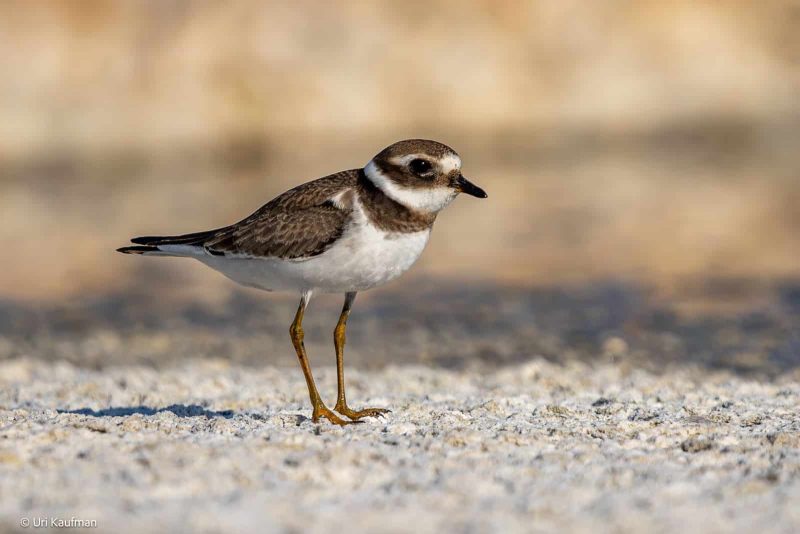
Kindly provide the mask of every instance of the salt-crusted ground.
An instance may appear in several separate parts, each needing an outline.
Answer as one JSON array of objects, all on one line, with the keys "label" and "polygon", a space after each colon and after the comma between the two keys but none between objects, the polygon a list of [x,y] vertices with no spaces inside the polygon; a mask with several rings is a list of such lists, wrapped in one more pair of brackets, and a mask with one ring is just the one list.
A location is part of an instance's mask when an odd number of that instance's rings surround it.
[{"label": "salt-crusted ground", "polygon": [[[162,366],[112,366],[97,370],[25,357],[0,361],[0,530],[22,530],[21,521],[42,518],[96,520],[98,531],[311,532],[509,532],[532,531],[613,532],[798,532],[800,526],[800,382],[787,376],[758,381],[690,366],[655,374],[611,363],[549,363],[541,359],[489,369],[471,366],[452,371],[417,365],[388,366],[374,371],[348,370],[350,403],[392,407],[388,417],[345,428],[311,424],[302,374],[296,368],[252,367],[219,359],[185,360]],[[329,399],[335,391],[335,375],[331,367],[319,367],[318,382]]]}]

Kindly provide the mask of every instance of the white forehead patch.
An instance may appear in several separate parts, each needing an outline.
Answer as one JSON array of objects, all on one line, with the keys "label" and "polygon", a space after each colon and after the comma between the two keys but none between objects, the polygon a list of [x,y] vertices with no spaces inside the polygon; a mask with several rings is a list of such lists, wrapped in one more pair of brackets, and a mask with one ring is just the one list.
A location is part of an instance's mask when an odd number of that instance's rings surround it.
[{"label": "white forehead patch", "polygon": [[440,159],[440,163],[442,170],[443,174],[448,174],[455,170],[460,170],[462,165],[461,158],[454,154],[448,154]]},{"label": "white forehead patch", "polygon": [[405,207],[419,211],[430,212],[437,212],[444,208],[458,195],[455,189],[445,186],[430,188],[417,188],[401,186],[393,181],[382,172],[372,160],[364,169],[365,174],[369,180],[385,194]]}]

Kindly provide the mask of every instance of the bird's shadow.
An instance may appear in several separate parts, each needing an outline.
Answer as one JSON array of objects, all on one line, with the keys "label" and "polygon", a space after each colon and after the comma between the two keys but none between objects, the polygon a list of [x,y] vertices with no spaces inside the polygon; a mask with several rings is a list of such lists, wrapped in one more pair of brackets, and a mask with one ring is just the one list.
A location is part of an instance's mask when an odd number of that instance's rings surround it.
[{"label": "bird's shadow", "polygon": [[228,419],[233,417],[234,413],[232,410],[215,411],[206,409],[201,406],[194,404],[190,405],[175,404],[168,406],[159,408],[155,408],[141,405],[130,407],[113,407],[97,410],[86,408],[71,410],[58,410],[59,413],[85,415],[95,417],[124,417],[138,414],[146,416],[150,416],[162,412],[171,412],[179,417],[191,417],[204,416],[208,418],[216,417],[220,417]]}]

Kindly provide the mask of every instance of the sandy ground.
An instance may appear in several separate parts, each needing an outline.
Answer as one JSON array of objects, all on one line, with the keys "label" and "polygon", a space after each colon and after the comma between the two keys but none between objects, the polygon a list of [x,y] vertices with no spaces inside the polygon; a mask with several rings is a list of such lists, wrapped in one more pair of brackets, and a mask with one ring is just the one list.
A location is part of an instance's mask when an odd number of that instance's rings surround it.
[{"label": "sandy ground", "polygon": [[[789,281],[748,292],[742,283],[709,282],[696,296],[666,301],[641,288],[617,284],[541,289],[470,283],[468,287],[432,281],[360,297],[349,324],[346,360],[350,404],[392,408],[390,415],[345,429],[311,423],[306,389],[287,335],[295,299],[239,293],[214,304],[165,302],[145,293],[86,298],[80,301],[34,305],[0,299],[0,531],[30,531],[43,519],[96,521],[97,531],[256,532],[522,532],[800,532],[800,283]],[[314,300],[306,318],[307,345],[321,392],[331,402],[336,390],[331,333],[341,302],[332,297]]]},{"label": "sandy ground", "polygon": [[[796,380],[751,381],[726,372],[674,371],[658,375],[609,364],[556,364],[538,360],[488,371],[436,369],[419,365],[391,366],[372,372],[348,371],[352,405],[390,406],[394,411],[384,418],[345,428],[311,423],[302,376],[297,369],[243,366],[222,360],[190,360],[156,369],[144,366],[114,366],[98,371],[22,357],[0,362],[0,515],[5,530],[19,530],[20,521],[47,518],[96,520],[99,531],[328,532],[340,529],[350,532],[511,532],[530,531],[617,532],[797,532],[800,524],[800,385]],[[335,390],[335,369],[323,366],[316,373],[329,399]]]}]

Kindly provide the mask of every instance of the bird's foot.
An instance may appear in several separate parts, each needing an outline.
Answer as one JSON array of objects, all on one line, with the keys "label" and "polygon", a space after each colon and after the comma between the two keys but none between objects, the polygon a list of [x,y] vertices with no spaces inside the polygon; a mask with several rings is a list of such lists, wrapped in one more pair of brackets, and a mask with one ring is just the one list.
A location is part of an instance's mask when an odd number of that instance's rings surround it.
[{"label": "bird's foot", "polygon": [[380,408],[367,408],[360,410],[352,410],[344,403],[338,401],[334,409],[335,411],[351,419],[355,422],[360,422],[360,419],[367,417],[377,417],[391,412],[391,410]]},{"label": "bird's foot", "polygon": [[320,403],[314,405],[312,417],[312,421],[315,423],[319,423],[320,418],[326,418],[330,423],[341,426],[363,422],[358,420],[353,420],[349,421],[342,419],[320,402]]}]

